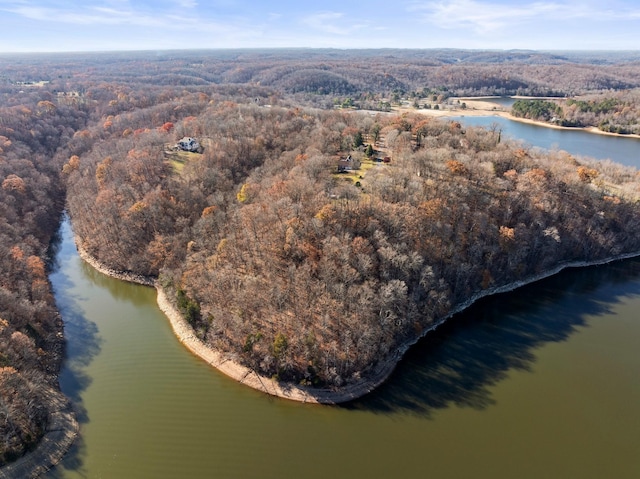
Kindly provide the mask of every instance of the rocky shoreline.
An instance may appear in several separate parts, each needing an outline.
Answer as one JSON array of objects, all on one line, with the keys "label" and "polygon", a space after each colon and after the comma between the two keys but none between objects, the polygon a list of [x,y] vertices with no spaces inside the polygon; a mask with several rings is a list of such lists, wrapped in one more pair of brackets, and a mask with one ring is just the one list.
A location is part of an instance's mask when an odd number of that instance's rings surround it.
[{"label": "rocky shoreline", "polygon": [[474,295],[445,316],[423,331],[421,335],[413,340],[402,345],[376,367],[374,375],[360,381],[335,390],[304,387],[298,385],[279,382],[259,374],[255,371],[235,362],[231,356],[212,349],[203,343],[195,334],[191,327],[167,296],[163,288],[154,279],[126,272],[119,272],[104,265],[82,248],[80,240],[76,239],[80,257],[97,270],[114,278],[154,287],[157,291],[157,301],[159,307],[169,320],[175,335],[183,345],[193,353],[226,375],[239,382],[255,389],[274,396],[301,402],[324,404],[338,404],[356,399],[372,391],[386,381],[406,352],[422,338],[452,317],[466,309],[479,300],[488,296],[509,292],[526,285],[554,275],[567,268],[596,266],[640,256],[640,252],[618,255],[588,262],[584,261],[565,262],[546,272],[516,282],[482,291]]},{"label": "rocky shoreline", "polygon": [[51,390],[47,395],[47,405],[49,412],[49,419],[46,432],[35,449],[15,462],[7,465],[0,469],[0,479],[33,479],[43,474],[59,463],[74,442],[78,434],[79,428],[72,405],[66,397],[59,391]]},{"label": "rocky shoreline", "polygon": [[365,394],[387,378],[388,373],[381,377],[379,382],[363,384],[339,391],[312,389],[278,382],[270,378],[260,375],[253,370],[241,365],[228,356],[212,349],[205,345],[195,334],[191,327],[168,297],[165,291],[158,282],[151,278],[127,272],[118,271],[108,267],[89,254],[82,246],[82,241],[76,237],[76,245],[80,257],[96,270],[111,277],[118,279],[148,286],[155,287],[157,292],[157,302],[160,309],[168,318],[175,336],[189,351],[234,380],[253,388],[271,395],[301,402],[332,404],[349,401]]}]

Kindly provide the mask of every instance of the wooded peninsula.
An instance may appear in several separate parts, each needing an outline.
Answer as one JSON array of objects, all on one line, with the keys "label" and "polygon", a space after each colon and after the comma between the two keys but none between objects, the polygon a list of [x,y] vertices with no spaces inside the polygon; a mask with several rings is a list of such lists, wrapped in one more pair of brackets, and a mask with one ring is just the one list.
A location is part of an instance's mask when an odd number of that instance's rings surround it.
[{"label": "wooded peninsula", "polygon": [[76,433],[71,407],[59,390],[58,375],[64,356],[63,324],[48,281],[56,246],[56,232],[66,208],[80,249],[96,263],[113,272],[157,286],[204,348],[287,391],[303,391],[305,401],[342,402],[368,391],[386,378],[408,347],[436,325],[478,298],[546,276],[568,265],[595,264],[640,253],[640,178],[635,168],[574,156],[562,151],[542,151],[504,138],[499,128],[465,127],[459,122],[423,115],[421,109],[464,108],[461,98],[475,96],[546,97],[516,101],[511,114],[565,126],[594,126],[618,134],[640,133],[640,54],[566,53],[429,50],[300,50],[241,50],[0,56],[0,467],[0,477],[16,475],[15,462],[42,446],[44,435],[67,428],[58,448],[42,454],[42,469],[59,460]]}]

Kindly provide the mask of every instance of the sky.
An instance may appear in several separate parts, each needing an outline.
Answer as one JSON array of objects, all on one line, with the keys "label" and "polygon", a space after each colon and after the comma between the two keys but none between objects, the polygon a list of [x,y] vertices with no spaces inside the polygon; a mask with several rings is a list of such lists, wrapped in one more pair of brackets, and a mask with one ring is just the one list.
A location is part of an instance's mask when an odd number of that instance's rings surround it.
[{"label": "sky", "polygon": [[640,0],[554,0],[440,0],[432,1],[402,0],[342,1],[326,0],[319,2],[280,0],[254,1],[234,0],[0,0],[0,52],[32,52],[191,49],[296,47],[315,48],[433,48],[565,50],[640,50]]}]

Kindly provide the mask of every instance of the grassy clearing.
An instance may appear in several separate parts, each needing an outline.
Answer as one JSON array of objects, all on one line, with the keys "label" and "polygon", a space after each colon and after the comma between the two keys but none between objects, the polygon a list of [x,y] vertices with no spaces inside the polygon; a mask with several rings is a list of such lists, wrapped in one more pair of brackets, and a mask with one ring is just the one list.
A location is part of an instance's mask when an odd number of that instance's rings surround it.
[{"label": "grassy clearing", "polygon": [[358,182],[362,183],[365,179],[366,175],[371,169],[376,168],[386,168],[389,166],[381,162],[377,162],[372,159],[366,158],[361,159],[360,169],[339,173],[336,172],[332,175],[337,179],[345,181],[349,181],[354,185]]},{"label": "grassy clearing", "polygon": [[201,156],[200,154],[196,153],[189,152],[183,151],[169,151],[165,150],[165,161],[168,161],[171,165],[175,173],[181,174],[184,168],[185,164]]}]

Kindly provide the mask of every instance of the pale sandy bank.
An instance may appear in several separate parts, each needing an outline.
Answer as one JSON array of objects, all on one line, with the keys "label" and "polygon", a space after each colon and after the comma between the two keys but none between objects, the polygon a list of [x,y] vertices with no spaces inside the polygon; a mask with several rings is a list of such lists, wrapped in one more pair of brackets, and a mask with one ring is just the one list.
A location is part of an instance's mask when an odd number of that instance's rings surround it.
[{"label": "pale sandy bank", "polygon": [[159,307],[169,320],[175,335],[187,349],[226,375],[241,383],[271,395],[302,402],[330,404],[345,402],[363,395],[367,393],[384,381],[393,368],[384,371],[377,379],[342,388],[338,390],[333,390],[302,387],[294,384],[283,383],[258,374],[254,371],[234,361],[233,357],[212,349],[206,345],[196,336],[194,331],[175,306],[164,290],[154,279],[126,272],[117,271],[101,263],[89,254],[82,246],[82,241],[76,237],[77,248],[80,257],[94,268],[102,273],[115,278],[148,286],[154,286],[157,291],[157,302]]},{"label": "pale sandy bank", "polygon": [[466,104],[466,108],[464,109],[457,105],[451,106],[446,106],[438,110],[430,109],[419,109],[407,107],[396,107],[391,110],[400,113],[411,112],[433,117],[453,117],[476,116],[494,116],[506,118],[510,120],[553,129],[581,131],[597,134],[629,138],[635,138],[640,139],[640,135],[636,134],[623,134],[607,132],[601,130],[595,126],[589,127],[568,127],[546,122],[516,117],[511,114],[508,109],[487,100],[483,100],[470,98],[459,98],[460,102]]},{"label": "pale sandy bank", "polygon": [[556,274],[566,268],[600,265],[623,259],[640,256],[640,252],[624,254],[590,262],[565,262],[544,273],[502,286],[479,292],[455,308],[452,312],[423,331],[422,335],[414,340],[399,346],[392,354],[378,365],[373,373],[363,380],[335,389],[323,389],[304,387],[295,384],[279,382],[261,375],[235,361],[233,357],[212,349],[201,341],[159,284],[152,279],[128,273],[119,272],[107,267],[92,257],[80,246],[80,242],[76,240],[80,257],[100,272],[119,279],[155,287],[157,291],[157,301],[159,307],[167,317],[177,338],[190,351],[226,375],[248,386],[271,395],[300,402],[327,404],[335,404],[347,402],[365,395],[383,383],[390,375],[407,350],[428,333],[432,331],[456,314],[464,310],[481,298],[514,290],[520,287]]},{"label": "pale sandy bank", "polygon": [[[563,262],[547,272],[506,285],[479,292],[455,308],[450,314],[436,322],[418,338],[402,345],[388,358],[378,366],[373,376],[359,382],[334,390],[310,388],[278,382],[260,375],[236,362],[231,358],[208,347],[196,337],[193,330],[168,298],[164,290],[153,279],[114,270],[103,265],[79,246],[79,254],[86,262],[99,271],[115,278],[155,287],[157,291],[157,300],[159,307],[167,317],[177,338],[193,353],[226,375],[248,386],[271,395],[302,402],[329,404],[335,404],[349,401],[369,393],[387,379],[406,351],[422,337],[442,324],[480,299],[487,296],[511,291],[528,284],[556,274],[566,268],[592,266],[605,264],[615,261],[640,256],[640,252],[624,254],[589,262]],[[0,479],[33,478],[42,474],[58,463],[76,438],[78,431],[78,425],[68,400],[57,393],[51,396],[51,418],[47,432],[36,450],[12,464],[0,469]]]}]

